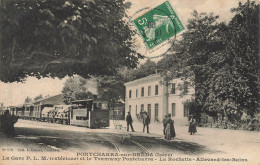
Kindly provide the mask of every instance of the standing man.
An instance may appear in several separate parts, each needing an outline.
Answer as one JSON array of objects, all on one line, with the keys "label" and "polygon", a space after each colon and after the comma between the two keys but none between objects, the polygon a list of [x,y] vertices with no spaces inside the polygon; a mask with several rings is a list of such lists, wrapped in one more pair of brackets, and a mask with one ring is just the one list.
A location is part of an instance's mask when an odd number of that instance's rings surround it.
[{"label": "standing man", "polygon": [[147,113],[146,111],[143,116],[143,132],[145,132],[145,125],[147,128],[147,132],[149,135],[149,130],[150,118],[148,114]]},{"label": "standing man", "polygon": [[166,135],[166,132],[165,134],[166,131],[165,132],[166,128],[167,124],[166,122],[168,118],[168,114],[167,116],[166,114],[163,120],[163,128],[164,126],[163,130],[163,134]]},{"label": "standing man", "polygon": [[132,132],[135,132],[132,125],[133,121],[130,113],[129,111],[128,114],[126,118],[127,126],[127,131],[129,131],[129,124],[131,127]]}]

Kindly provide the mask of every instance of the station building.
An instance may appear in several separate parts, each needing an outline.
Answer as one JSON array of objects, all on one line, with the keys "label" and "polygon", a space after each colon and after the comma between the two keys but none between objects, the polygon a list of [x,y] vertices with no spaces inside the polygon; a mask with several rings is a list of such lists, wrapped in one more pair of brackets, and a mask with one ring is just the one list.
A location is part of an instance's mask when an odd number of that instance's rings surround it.
[{"label": "station building", "polygon": [[168,85],[163,84],[163,77],[160,76],[160,74],[154,74],[143,78],[135,80],[125,83],[126,90],[125,111],[127,116],[127,112],[130,112],[133,120],[138,120],[140,113],[146,111],[150,117],[152,122],[162,122],[165,115],[171,114],[172,118],[175,122],[176,125],[184,125],[188,123],[188,114],[189,116],[188,108],[185,107],[185,101],[191,98],[191,96],[194,92],[194,88],[186,86],[188,87],[183,90],[187,90],[188,94],[184,95],[185,96],[180,96],[181,92],[178,88],[178,84],[183,82],[179,79],[175,79],[171,80],[167,83]]}]

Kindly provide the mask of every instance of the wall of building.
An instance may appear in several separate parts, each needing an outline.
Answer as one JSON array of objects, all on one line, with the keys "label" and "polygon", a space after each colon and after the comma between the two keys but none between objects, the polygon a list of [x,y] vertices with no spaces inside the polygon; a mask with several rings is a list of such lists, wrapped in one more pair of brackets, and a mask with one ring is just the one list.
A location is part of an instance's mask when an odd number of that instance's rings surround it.
[{"label": "wall of building", "polygon": [[[144,111],[148,112],[148,104],[152,105],[151,106],[151,121],[155,121],[156,120],[155,115],[155,104],[158,104],[159,113],[158,114],[158,120],[162,122],[162,116],[163,118],[161,111],[163,111],[163,86],[158,80],[159,76],[154,76],[154,78],[152,77],[138,81],[135,83],[131,84],[131,86],[126,87],[126,104],[125,108],[127,113],[130,109],[130,104],[131,106],[131,113],[133,120],[137,120],[137,114],[140,114],[141,110],[141,105],[145,106],[144,107]],[[158,94],[155,94],[156,89],[155,86],[158,85]],[[129,98],[129,93],[130,89],[132,91],[131,98]],[[148,89],[150,86],[150,91],[150,95],[148,95]],[[144,88],[144,94],[142,97],[142,88]],[[138,91],[135,90],[137,89]]]},{"label": "wall of building", "polygon": [[[189,94],[182,97],[180,97],[180,93],[181,93],[178,89],[178,84],[182,82],[180,79],[177,79],[170,81],[168,86],[161,84],[162,78],[158,75],[153,75],[140,79],[129,82],[125,84],[126,88],[126,102],[125,106],[126,112],[131,111],[131,113],[133,120],[137,120],[137,114],[140,114],[142,105],[144,106],[144,111],[148,112],[148,105],[151,105],[151,121],[157,121],[162,122],[165,115],[167,114],[171,114],[173,119],[175,120],[175,124],[180,125],[185,125],[188,121],[187,117],[188,113],[184,114],[184,103],[186,100],[191,98],[191,94],[195,91],[191,88],[189,88]],[[158,115],[157,120],[155,114],[155,104],[158,104]],[[175,103],[175,115],[172,114],[172,102]],[[173,83],[175,83],[175,92],[173,95],[171,92]],[[155,94],[155,86],[158,85],[158,95]],[[148,97],[148,89],[149,85],[151,88],[151,92]],[[144,88],[144,96],[141,96],[142,88]],[[131,98],[129,98],[129,92],[131,89]],[[138,94],[136,98],[136,89],[138,89]],[[135,110],[137,106],[137,111]]]}]

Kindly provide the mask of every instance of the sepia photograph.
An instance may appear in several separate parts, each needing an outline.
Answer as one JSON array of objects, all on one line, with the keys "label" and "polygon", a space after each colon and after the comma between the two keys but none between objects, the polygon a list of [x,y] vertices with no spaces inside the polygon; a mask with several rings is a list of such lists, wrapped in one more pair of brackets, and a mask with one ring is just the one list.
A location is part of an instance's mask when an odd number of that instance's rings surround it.
[{"label": "sepia photograph", "polygon": [[89,0],[0,0],[0,165],[57,165],[115,164],[126,165],[130,164],[205,165],[260,165],[260,97],[259,8],[259,0]]}]

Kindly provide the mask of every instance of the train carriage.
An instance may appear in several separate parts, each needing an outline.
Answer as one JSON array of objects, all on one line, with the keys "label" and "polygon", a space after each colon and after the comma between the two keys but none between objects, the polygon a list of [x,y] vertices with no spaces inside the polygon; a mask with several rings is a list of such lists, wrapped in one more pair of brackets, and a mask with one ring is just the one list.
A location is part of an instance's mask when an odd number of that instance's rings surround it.
[{"label": "train carriage", "polygon": [[32,119],[33,117],[33,112],[34,106],[31,104],[25,104],[24,107],[25,107],[24,116],[25,119]]},{"label": "train carriage", "polygon": [[33,117],[35,119],[41,121],[43,121],[42,116],[42,110],[46,107],[53,107],[53,105],[51,104],[42,104],[44,105],[40,104],[36,104],[35,106],[34,104]]},{"label": "train carriage", "polygon": [[72,109],[70,115],[70,124],[73,125],[88,127],[92,128],[109,127],[109,110],[105,109],[101,109],[93,106],[93,99],[89,99],[87,100],[81,100],[73,101],[72,104]]},{"label": "train carriage", "polygon": [[17,116],[22,119],[33,119],[38,121],[42,121],[55,122],[62,124],[68,124],[72,125],[88,127],[92,128],[109,127],[109,112],[107,104],[107,101],[97,98],[85,100],[81,100],[73,101],[71,105],[64,105],[64,102],[62,100],[62,95],[56,95],[58,96],[53,96],[35,101],[31,103],[26,103],[22,105],[16,106],[11,106],[10,109],[11,114]]},{"label": "train carriage", "polygon": [[55,105],[54,107],[56,115],[54,116],[55,122],[57,122],[61,124],[70,124],[70,113],[72,106],[70,105]]},{"label": "train carriage", "polygon": [[24,118],[24,115],[25,109],[24,105],[20,105],[16,107],[17,113],[16,115],[20,118]]},{"label": "train carriage", "polygon": [[50,121],[51,116],[50,115],[51,113],[54,109],[54,107],[44,107],[41,114],[41,120],[44,121]]}]

